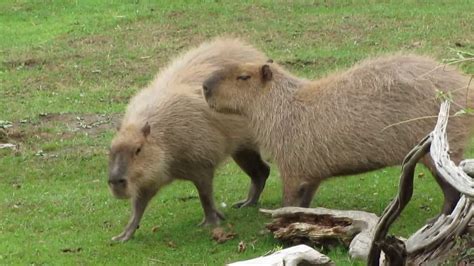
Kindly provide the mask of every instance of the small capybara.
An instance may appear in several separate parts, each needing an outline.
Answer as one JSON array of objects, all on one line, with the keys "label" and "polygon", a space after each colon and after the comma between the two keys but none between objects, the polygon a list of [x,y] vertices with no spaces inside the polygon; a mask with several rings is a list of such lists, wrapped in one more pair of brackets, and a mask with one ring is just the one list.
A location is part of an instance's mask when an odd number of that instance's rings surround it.
[{"label": "small capybara", "polygon": [[[203,93],[210,107],[220,112],[238,114],[247,118],[261,148],[273,156],[279,168],[283,183],[283,204],[293,206],[308,207],[321,181],[329,177],[355,174],[401,163],[408,152],[425,136],[433,130],[439,110],[439,104],[436,97],[439,90],[450,91],[455,102],[466,105],[466,95],[469,78],[452,67],[444,66],[429,58],[421,56],[398,54],[364,61],[344,72],[340,72],[315,81],[309,81],[294,76],[276,64],[239,64],[228,66],[212,74],[203,84]],[[448,130],[451,157],[456,163],[460,161],[474,122],[473,117],[451,117]],[[440,179],[430,159],[426,156],[422,161],[432,172],[443,190],[445,198],[443,212],[449,214],[459,198],[458,192]],[[469,96],[469,105],[473,101],[474,91]],[[460,109],[452,108],[453,113]]]},{"label": "small capybara", "polygon": [[238,207],[256,204],[269,174],[269,166],[262,160],[257,146],[244,119],[236,115],[220,114],[209,109],[201,93],[202,83],[207,76],[225,65],[246,62],[266,62],[266,57],[260,51],[236,39],[217,39],[191,50],[173,61],[170,66],[162,70],[148,87],[140,91],[131,99],[118,131],[111,144],[109,159],[109,188],[116,198],[131,198],[132,210],[130,221],[121,234],[112,240],[125,241],[131,238],[137,228],[148,203],[160,188],[176,179],[191,180],[197,188],[204,212],[204,218],[201,224],[217,224],[223,217],[214,204],[212,180],[216,168],[229,154],[239,166],[250,176],[252,183],[246,200],[236,203]]}]

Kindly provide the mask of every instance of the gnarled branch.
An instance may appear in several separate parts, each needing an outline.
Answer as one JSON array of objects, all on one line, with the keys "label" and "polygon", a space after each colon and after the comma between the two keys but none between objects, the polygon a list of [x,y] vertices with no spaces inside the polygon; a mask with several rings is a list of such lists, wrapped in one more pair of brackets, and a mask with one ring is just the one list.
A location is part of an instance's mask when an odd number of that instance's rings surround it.
[{"label": "gnarled branch", "polygon": [[[469,230],[474,214],[474,182],[472,178],[474,171],[474,160],[465,160],[458,167],[451,161],[448,153],[449,145],[447,141],[446,130],[449,114],[449,101],[442,103],[436,126],[432,133],[423,139],[406,157],[403,164],[398,195],[385,210],[377,226],[368,258],[368,265],[379,265],[381,252],[384,251],[389,265],[401,265],[412,264],[417,265],[425,263],[430,264],[442,262],[455,244],[455,239],[464,234]],[[439,175],[460,192],[462,196],[452,213],[448,215],[440,215],[434,223],[426,225],[414,234],[402,246],[399,241],[386,237],[391,225],[398,217],[411,198],[413,190],[413,175],[416,162],[429,151]]]}]

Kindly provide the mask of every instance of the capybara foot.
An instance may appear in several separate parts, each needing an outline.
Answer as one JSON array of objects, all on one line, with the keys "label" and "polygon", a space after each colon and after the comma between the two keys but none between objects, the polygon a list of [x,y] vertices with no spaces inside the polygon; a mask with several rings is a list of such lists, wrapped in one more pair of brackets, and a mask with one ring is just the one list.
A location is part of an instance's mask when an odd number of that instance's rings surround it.
[{"label": "capybara foot", "polygon": [[198,224],[198,226],[214,226],[219,225],[221,221],[225,220],[225,218],[223,214],[218,211],[216,211],[211,214],[206,216],[201,223]]},{"label": "capybara foot", "polygon": [[253,207],[257,205],[257,201],[252,199],[246,199],[237,202],[232,205],[233,208],[238,208],[249,207]]},{"label": "capybara foot", "polygon": [[127,231],[126,231],[122,232],[122,233],[118,235],[113,237],[112,240],[113,241],[121,242],[125,242],[132,238],[133,234],[134,233],[130,233]]}]

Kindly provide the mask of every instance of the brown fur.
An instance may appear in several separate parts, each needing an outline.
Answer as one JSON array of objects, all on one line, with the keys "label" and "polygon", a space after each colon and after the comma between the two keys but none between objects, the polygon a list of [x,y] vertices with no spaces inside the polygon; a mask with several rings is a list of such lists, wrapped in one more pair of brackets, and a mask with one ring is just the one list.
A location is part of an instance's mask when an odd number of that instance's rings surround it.
[{"label": "brown fur", "polygon": [[[295,77],[277,65],[247,64],[233,65],[213,74],[204,82],[203,91],[210,107],[222,112],[239,114],[247,117],[258,141],[276,160],[284,183],[284,205],[309,206],[314,193],[322,180],[332,176],[355,174],[401,163],[405,155],[425,136],[433,129],[436,119],[421,119],[410,122],[392,125],[403,121],[426,116],[437,116],[439,105],[435,98],[437,90],[450,90],[456,103],[465,103],[466,89],[470,79],[451,67],[442,67],[432,59],[411,55],[392,55],[365,61],[344,72],[331,75],[316,81],[309,81]],[[451,118],[448,132],[453,160],[460,161],[467,140],[474,121],[469,118]],[[440,180],[430,160],[423,160],[434,174],[443,189],[445,196],[444,212],[450,212],[459,196],[454,189]],[[472,103],[474,93],[471,89],[469,102]]]},{"label": "brown fur", "polygon": [[269,168],[261,159],[257,147],[243,117],[216,113],[209,109],[201,94],[202,83],[207,76],[226,65],[245,62],[265,62],[267,57],[252,47],[234,39],[217,39],[210,43],[206,43],[178,58],[166,68],[160,72],[150,86],[140,91],[130,102],[120,128],[111,145],[109,164],[109,185],[113,194],[120,198],[132,198],[132,217],[124,232],[113,239],[124,241],[129,239],[133,234],[149,201],[160,188],[176,179],[191,180],[198,190],[205,216],[203,224],[217,224],[223,217],[215,206],[212,193],[212,181],[215,169],[230,154],[238,164],[253,179],[247,200],[237,203],[238,207],[256,204],[269,173]]}]

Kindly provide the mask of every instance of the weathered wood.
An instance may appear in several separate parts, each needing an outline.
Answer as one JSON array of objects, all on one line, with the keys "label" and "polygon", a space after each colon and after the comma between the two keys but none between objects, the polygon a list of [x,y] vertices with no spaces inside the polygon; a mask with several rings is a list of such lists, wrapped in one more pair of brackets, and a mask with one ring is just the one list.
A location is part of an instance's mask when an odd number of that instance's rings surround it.
[{"label": "weathered wood", "polygon": [[314,244],[323,245],[330,244],[335,242],[344,244],[349,247],[349,253],[352,258],[367,259],[369,249],[375,226],[377,224],[378,218],[375,214],[361,211],[346,210],[335,210],[323,208],[311,208],[285,207],[274,210],[268,210],[260,209],[261,212],[272,215],[273,221],[266,226],[273,232],[275,237],[287,243],[296,244],[304,242]]},{"label": "weathered wood", "polygon": [[280,266],[296,266],[301,264],[308,265],[336,265],[326,255],[322,254],[310,247],[306,245],[299,245],[284,249],[276,252],[270,255],[256,258],[251,260],[236,262],[227,265],[232,266],[244,266],[257,265]]},{"label": "weathered wood", "polygon": [[468,160],[463,160],[459,165],[465,173],[469,175],[470,177],[474,178],[474,159],[466,159]]},{"label": "weathered wood", "polygon": [[472,198],[474,197],[474,180],[463,171],[461,167],[456,166],[453,161],[450,160],[449,152],[449,145],[446,132],[447,124],[449,116],[449,108],[450,104],[446,101],[441,106],[440,112],[438,116],[438,121],[433,132],[431,134],[433,139],[430,150],[430,154],[435,164],[437,170],[442,177],[444,179],[461,193]]},{"label": "weathered wood", "polygon": [[407,261],[416,264],[442,262],[443,258],[447,256],[451,247],[455,244],[453,240],[463,234],[467,228],[474,215],[474,207],[472,200],[463,195],[462,197],[451,214],[447,216],[441,215],[434,224],[425,226],[410,237],[406,243],[406,248],[408,255]]},{"label": "weathered wood", "polygon": [[[381,249],[381,244],[385,239],[389,228],[398,217],[410,200],[413,193],[413,181],[416,164],[429,150],[431,141],[431,137],[427,136],[414,148],[411,150],[405,158],[403,163],[398,194],[395,198],[384,211],[377,225],[368,257],[368,265],[379,265]],[[388,258],[392,263],[398,259],[396,258]],[[385,244],[386,247],[390,245]]]},{"label": "weathered wood", "polygon": [[[424,264],[428,265],[441,263],[448,255],[452,257],[452,249],[455,244],[455,240],[468,232],[474,216],[474,206],[473,202],[474,190],[474,180],[472,179],[474,160],[465,160],[458,167],[449,159],[449,146],[447,141],[446,130],[449,114],[449,102],[445,101],[441,106],[436,126],[432,133],[420,142],[407,156],[403,164],[398,195],[385,210],[377,226],[368,259],[368,265],[379,265],[381,252],[384,251],[388,265],[417,265]],[[414,234],[404,243],[394,238],[386,237],[389,227],[398,217],[410,199],[413,191],[413,178],[415,163],[429,150],[437,170],[444,179],[463,195],[450,215],[440,215],[434,223],[426,225]]]}]

